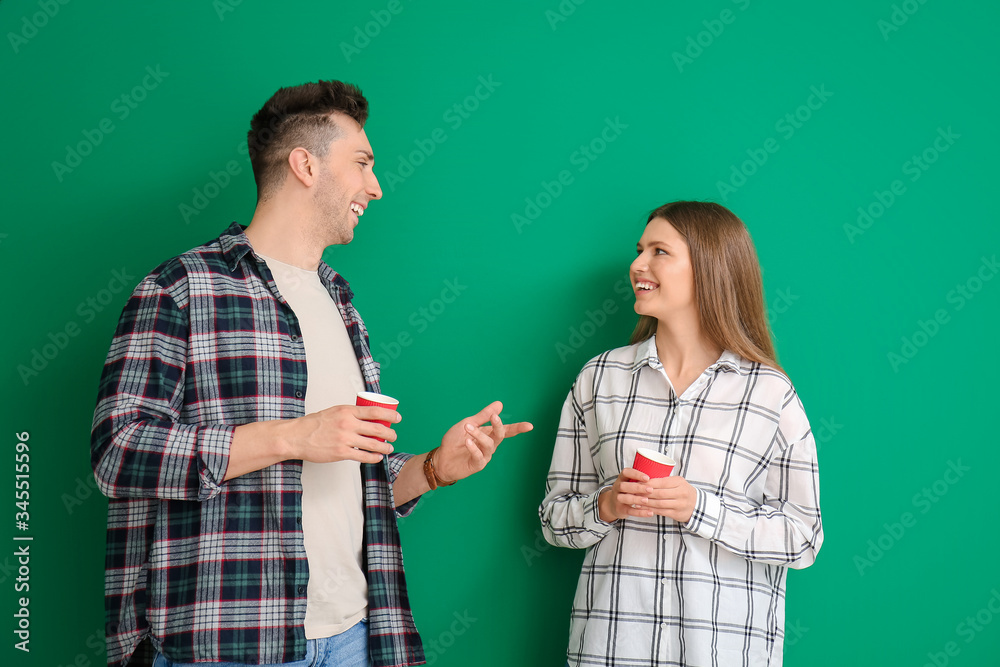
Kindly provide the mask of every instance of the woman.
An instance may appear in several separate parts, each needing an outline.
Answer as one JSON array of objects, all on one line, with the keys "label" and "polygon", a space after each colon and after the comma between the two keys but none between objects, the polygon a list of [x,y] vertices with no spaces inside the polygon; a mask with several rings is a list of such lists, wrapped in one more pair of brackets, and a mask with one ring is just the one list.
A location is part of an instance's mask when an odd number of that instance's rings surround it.
[{"label": "woman", "polygon": [[[675,202],[657,208],[650,214],[629,272],[640,319],[629,346],[608,351],[585,364],[564,404],[544,499],[539,510],[545,536],[552,545],[588,549],[573,604],[568,655],[569,666],[621,666],[709,665],[722,667],[782,665],[786,568],[812,565],[822,542],[816,449],[808,421],[795,390],[777,362],[768,331],[760,270],[754,246],[742,221],[724,207],[713,203]],[[654,480],[631,467],[638,447],[655,449],[676,460],[673,476]]]}]

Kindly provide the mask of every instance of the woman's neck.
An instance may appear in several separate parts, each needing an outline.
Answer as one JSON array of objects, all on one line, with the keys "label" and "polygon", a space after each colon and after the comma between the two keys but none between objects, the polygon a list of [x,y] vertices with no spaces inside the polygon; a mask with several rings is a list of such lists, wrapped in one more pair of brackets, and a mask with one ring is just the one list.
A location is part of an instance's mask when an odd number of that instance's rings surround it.
[{"label": "woman's neck", "polygon": [[[660,321],[657,327],[655,341],[658,356],[668,376],[674,384],[679,394],[709,366],[719,359],[723,350],[706,336],[697,323],[691,323],[686,326]],[[676,386],[682,384],[683,388]]]}]

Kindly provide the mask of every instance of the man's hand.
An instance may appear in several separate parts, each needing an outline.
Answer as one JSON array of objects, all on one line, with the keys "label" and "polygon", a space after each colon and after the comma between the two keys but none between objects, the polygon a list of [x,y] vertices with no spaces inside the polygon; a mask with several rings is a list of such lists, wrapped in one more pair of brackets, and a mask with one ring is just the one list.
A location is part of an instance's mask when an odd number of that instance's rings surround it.
[{"label": "man's hand", "polygon": [[[450,428],[443,437],[440,447],[435,454],[433,462],[438,476],[445,481],[450,482],[465,478],[484,469],[503,440],[532,430],[533,425],[527,422],[504,425],[499,416],[504,405],[498,401],[489,405],[477,414],[462,420]],[[488,420],[489,426],[479,426]]]},{"label": "man's hand", "polygon": [[[319,463],[350,460],[366,463],[377,463],[394,450],[390,443],[396,440],[395,431],[373,420],[399,423],[400,415],[393,410],[374,406],[340,405],[298,418],[250,423],[236,427],[229,455],[229,463],[224,480],[228,480],[285,460],[296,459]],[[382,438],[388,442],[382,442],[374,438]]]},{"label": "man's hand", "polygon": [[675,476],[651,479],[648,475],[632,468],[626,468],[619,476],[612,487],[601,494],[598,503],[599,512],[602,520],[609,522],[629,516],[646,518],[661,514],[680,523],[685,523],[690,520],[697,500],[697,492],[683,477]]},{"label": "man's hand", "polygon": [[[361,406],[341,405],[331,407],[289,422],[295,429],[295,434],[289,436],[295,453],[294,458],[317,463],[324,463],[345,460],[358,461],[362,463],[377,463],[394,450],[391,444],[397,437],[395,431],[377,422],[399,423],[401,417],[395,410],[374,406]],[[381,438],[387,442],[381,442],[375,438]]]}]

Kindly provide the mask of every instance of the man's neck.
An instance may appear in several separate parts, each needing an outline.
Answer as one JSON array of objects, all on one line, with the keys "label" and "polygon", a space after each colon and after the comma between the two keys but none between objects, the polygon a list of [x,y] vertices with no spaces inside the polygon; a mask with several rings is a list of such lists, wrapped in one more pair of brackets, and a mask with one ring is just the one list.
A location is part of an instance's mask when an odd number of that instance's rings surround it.
[{"label": "man's neck", "polygon": [[270,201],[258,204],[252,219],[246,230],[246,234],[255,252],[303,269],[316,270],[321,260],[324,248],[309,235],[307,229],[307,213],[279,203]]}]

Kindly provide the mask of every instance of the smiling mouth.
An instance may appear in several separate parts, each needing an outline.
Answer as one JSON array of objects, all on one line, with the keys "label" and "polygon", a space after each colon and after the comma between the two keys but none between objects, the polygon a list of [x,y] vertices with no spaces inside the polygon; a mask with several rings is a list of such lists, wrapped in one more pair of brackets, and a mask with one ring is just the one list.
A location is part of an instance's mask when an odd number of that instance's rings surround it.
[{"label": "smiling mouth", "polygon": [[647,292],[652,291],[658,288],[657,284],[646,281],[636,281],[636,292]]},{"label": "smiling mouth", "polygon": [[350,210],[356,214],[359,217],[363,216],[365,208],[359,204],[352,202],[350,206]]}]

